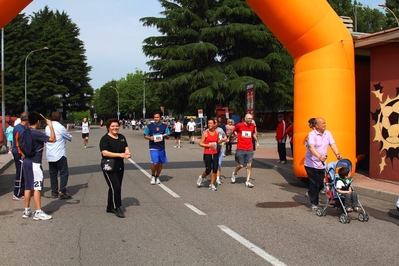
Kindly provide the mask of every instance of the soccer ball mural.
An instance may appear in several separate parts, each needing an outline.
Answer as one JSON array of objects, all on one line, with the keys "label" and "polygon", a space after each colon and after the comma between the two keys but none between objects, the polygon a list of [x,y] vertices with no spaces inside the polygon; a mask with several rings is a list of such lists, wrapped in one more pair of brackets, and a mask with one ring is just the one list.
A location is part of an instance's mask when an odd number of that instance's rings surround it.
[{"label": "soccer ball mural", "polygon": [[382,92],[383,88],[380,83],[374,85],[375,91],[371,91],[379,100],[380,108],[373,113],[371,113],[372,119],[376,124],[373,126],[375,133],[373,141],[380,142],[380,154],[385,149],[386,155],[381,157],[380,168],[380,173],[383,171],[386,165],[386,158],[388,157],[392,163],[394,158],[399,158],[399,92],[399,88],[397,88],[397,92],[395,98],[386,97],[385,101],[383,101],[383,96],[384,96]]}]

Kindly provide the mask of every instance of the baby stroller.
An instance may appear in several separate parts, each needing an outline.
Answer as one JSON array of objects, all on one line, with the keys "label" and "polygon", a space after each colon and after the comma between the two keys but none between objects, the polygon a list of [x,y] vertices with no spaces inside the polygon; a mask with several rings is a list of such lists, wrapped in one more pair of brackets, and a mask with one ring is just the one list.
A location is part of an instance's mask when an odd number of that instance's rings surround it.
[{"label": "baby stroller", "polygon": [[[339,195],[336,187],[336,183],[339,177],[338,174],[338,170],[342,167],[347,167],[352,172],[352,164],[350,160],[346,159],[342,159],[336,162],[330,162],[326,168],[325,181],[327,201],[325,206],[317,209],[316,214],[318,216],[325,216],[327,211],[327,207],[332,205],[333,207],[337,208],[337,212],[339,216],[339,221],[342,223],[350,223],[351,217],[348,213],[345,207],[344,202],[344,197]],[[369,220],[369,216],[359,201],[359,206],[361,210],[358,215],[358,220],[362,222],[366,222]],[[348,180],[352,183],[352,177]],[[354,191],[353,187],[350,183],[350,185],[353,191]]]}]

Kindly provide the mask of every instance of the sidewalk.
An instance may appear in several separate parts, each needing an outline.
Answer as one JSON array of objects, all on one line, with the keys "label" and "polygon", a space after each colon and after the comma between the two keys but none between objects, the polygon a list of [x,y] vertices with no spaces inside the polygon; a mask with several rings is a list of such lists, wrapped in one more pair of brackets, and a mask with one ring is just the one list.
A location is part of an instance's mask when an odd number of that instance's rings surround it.
[{"label": "sidewalk", "polygon": [[[360,196],[361,195],[366,196],[394,203],[397,202],[399,195],[399,183],[373,179],[360,172],[356,172],[354,175],[354,187]],[[260,148],[255,151],[254,160],[258,161],[278,171],[287,171],[292,174],[293,178],[295,178],[292,167],[293,167],[292,158],[287,156],[288,161],[285,165],[277,162],[278,158],[277,145],[274,139],[274,133],[260,133],[259,136]],[[288,147],[287,149],[287,155],[290,154]]]}]

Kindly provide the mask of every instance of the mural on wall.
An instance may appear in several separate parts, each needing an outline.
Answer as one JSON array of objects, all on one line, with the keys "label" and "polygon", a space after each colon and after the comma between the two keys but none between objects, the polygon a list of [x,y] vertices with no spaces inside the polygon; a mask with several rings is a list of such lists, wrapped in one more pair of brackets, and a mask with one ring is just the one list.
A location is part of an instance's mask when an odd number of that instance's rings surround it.
[{"label": "mural on wall", "polygon": [[383,86],[379,83],[374,85],[374,91],[371,91],[379,101],[380,108],[375,111],[376,112],[371,112],[372,119],[375,123],[374,127],[374,137],[373,141],[381,143],[379,148],[380,154],[385,150],[386,155],[382,156],[381,154],[381,161],[379,165],[380,171],[380,175],[384,169],[386,165],[386,159],[390,159],[392,166],[394,157],[399,159],[399,87],[396,88],[396,95],[393,99],[387,96],[385,101],[383,101],[384,94],[383,91]]}]

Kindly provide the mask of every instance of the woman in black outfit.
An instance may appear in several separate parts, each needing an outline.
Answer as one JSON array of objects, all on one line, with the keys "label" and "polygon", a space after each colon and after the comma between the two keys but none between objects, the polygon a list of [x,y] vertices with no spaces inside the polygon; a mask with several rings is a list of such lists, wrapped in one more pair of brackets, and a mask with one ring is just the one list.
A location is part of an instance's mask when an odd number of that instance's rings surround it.
[{"label": "woman in black outfit", "polygon": [[109,187],[108,194],[108,202],[106,212],[110,213],[114,213],[118,218],[124,218],[125,216],[120,208],[122,204],[121,195],[121,189],[124,172],[124,158],[130,158],[131,156],[126,139],[123,135],[118,133],[119,131],[119,121],[115,118],[111,118],[106,121],[106,126],[108,133],[101,138],[99,146],[103,158],[112,158],[116,160],[115,164],[114,171],[110,172],[103,171],[103,174],[107,183]]}]

